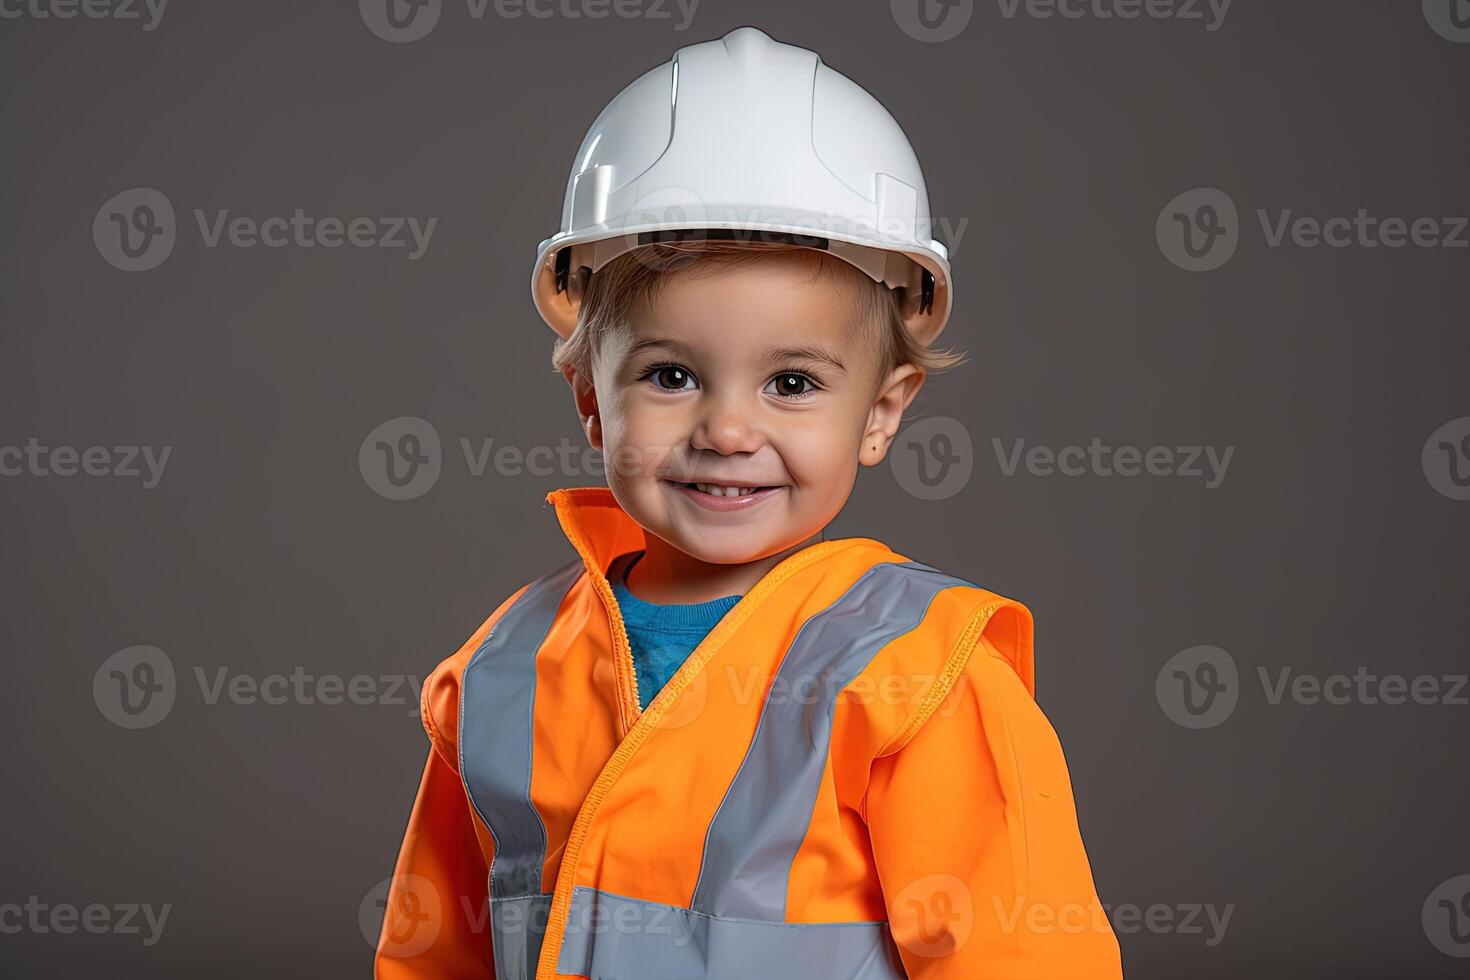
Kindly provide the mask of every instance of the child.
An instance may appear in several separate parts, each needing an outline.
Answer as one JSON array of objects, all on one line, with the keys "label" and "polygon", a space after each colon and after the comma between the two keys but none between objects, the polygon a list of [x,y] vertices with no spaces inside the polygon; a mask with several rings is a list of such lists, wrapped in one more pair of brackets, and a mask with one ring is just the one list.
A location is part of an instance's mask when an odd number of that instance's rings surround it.
[{"label": "child", "polygon": [[532,286],[536,307],[561,338],[552,360],[568,381],[586,437],[606,458],[608,486],[555,490],[547,498],[577,557],[520,588],[424,683],[422,718],[432,746],[389,892],[376,961],[377,977],[584,978],[862,978],[1109,980],[1121,977],[1118,946],[1095,894],[1060,744],[1033,698],[1031,618],[1025,607],[862,538],[824,540],[822,532],[848,499],[858,467],[880,464],[926,375],[959,359],[930,347],[950,312],[950,271],[943,246],[932,239],[924,179],[903,132],[877,101],[815,56],[748,27],[686,49],[632,83],[599,116],[575,160],[560,233],[541,245]]}]

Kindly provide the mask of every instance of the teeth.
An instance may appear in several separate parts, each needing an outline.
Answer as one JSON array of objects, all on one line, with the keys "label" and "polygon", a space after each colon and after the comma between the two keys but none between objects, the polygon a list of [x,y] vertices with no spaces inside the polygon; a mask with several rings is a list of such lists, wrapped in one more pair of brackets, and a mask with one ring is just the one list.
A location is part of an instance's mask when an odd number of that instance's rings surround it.
[{"label": "teeth", "polygon": [[695,488],[702,492],[716,496],[734,497],[747,495],[754,492],[755,488],[726,486],[703,483],[694,483]]}]

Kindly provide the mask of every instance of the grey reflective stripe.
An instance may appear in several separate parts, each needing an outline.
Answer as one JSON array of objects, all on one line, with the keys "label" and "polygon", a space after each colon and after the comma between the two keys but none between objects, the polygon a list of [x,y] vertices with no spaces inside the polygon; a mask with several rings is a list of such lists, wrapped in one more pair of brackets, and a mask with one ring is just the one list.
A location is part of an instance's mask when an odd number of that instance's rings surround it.
[{"label": "grey reflective stripe", "polygon": [[684,908],[639,900],[581,886],[574,889],[563,942],[558,957],[557,972],[607,980],[751,980],[808,980],[812,977],[832,977],[844,980],[903,980],[907,977],[886,922],[778,923],[725,919]]},{"label": "grey reflective stripe", "polygon": [[459,738],[460,767],[467,795],[494,838],[495,852],[489,880],[490,899],[522,897],[541,893],[547,842],[545,826],[530,800],[533,747],[533,710],[535,690],[535,657],[566,594],[585,570],[580,558],[534,581],[503,615],[468,663],[462,675]]},{"label": "grey reflective stripe", "polygon": [[715,916],[784,922],[789,871],[808,829],[828,751],[837,695],[866,667],[883,646],[919,625],[935,595],[943,589],[972,584],[917,563],[881,563],[870,568],[836,602],[803,623],[781,663],[749,748],[708,829],[699,877],[690,906]]},{"label": "grey reflective stripe", "polygon": [[535,976],[552,898],[550,893],[509,898],[497,899],[491,901],[491,941],[495,962],[496,980],[532,980]]}]

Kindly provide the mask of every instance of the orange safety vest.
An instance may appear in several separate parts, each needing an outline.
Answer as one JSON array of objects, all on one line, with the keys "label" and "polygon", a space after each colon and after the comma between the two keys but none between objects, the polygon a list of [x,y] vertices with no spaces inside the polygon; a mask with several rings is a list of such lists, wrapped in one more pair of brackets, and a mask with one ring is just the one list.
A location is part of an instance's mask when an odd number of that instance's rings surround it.
[{"label": "orange safety vest", "polygon": [[603,487],[547,494],[578,558],[517,590],[423,685],[422,720],[432,745],[387,899],[375,963],[377,978],[792,980],[814,976],[862,980],[1111,980],[1122,977],[1118,944],[1099,903],[1078,828],[1068,772],[1057,737],[1033,699],[1032,620],[1025,607],[861,538],[826,540],[786,557],[741,598],[641,712],[629,644],[609,582],[614,563],[645,547],[644,533]]}]

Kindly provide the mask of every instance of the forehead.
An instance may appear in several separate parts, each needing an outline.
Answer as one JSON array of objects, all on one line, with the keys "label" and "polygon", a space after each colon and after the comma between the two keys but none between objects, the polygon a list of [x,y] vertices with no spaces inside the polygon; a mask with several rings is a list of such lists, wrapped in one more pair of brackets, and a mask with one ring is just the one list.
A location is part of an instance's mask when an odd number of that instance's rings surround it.
[{"label": "forehead", "polygon": [[773,347],[822,346],[850,361],[862,356],[852,343],[862,333],[862,306],[852,278],[834,267],[840,260],[785,251],[731,264],[704,264],[669,275],[651,298],[647,309],[632,317],[629,329],[631,343],[653,339],[672,339],[687,347],[727,354],[758,354]]}]

